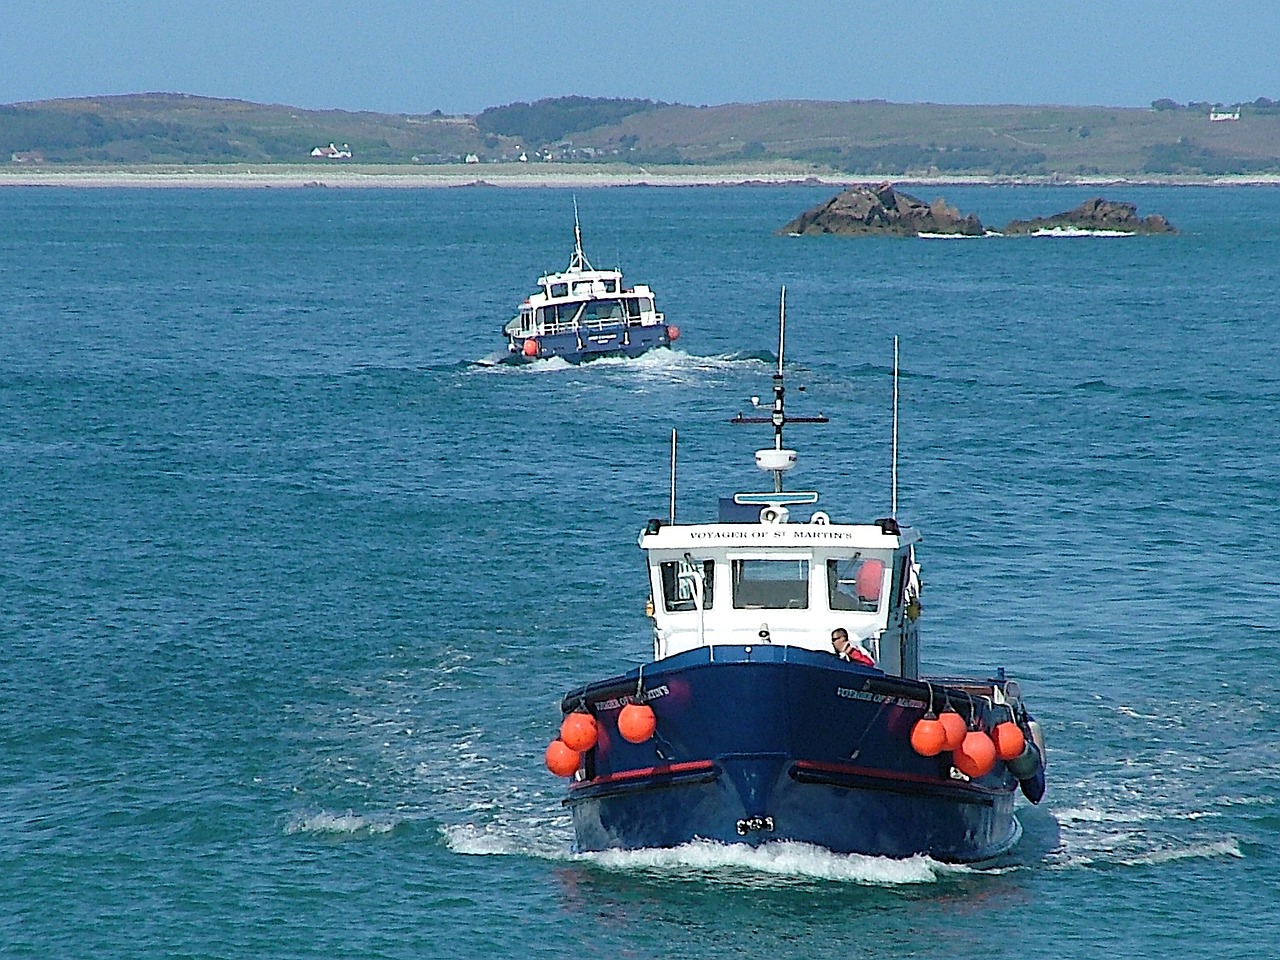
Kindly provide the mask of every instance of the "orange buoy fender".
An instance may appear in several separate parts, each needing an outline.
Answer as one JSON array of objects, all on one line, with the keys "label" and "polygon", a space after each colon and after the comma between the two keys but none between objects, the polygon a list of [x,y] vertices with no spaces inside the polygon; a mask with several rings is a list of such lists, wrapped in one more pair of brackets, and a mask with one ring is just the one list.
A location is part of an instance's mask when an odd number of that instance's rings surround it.
[{"label": "orange buoy fender", "polygon": [[932,713],[928,713],[913,726],[910,738],[911,745],[917,754],[927,757],[935,756],[942,751],[946,736],[946,732],[941,723]]},{"label": "orange buoy fender", "polygon": [[947,709],[937,716],[945,731],[945,737],[943,749],[949,751],[954,751],[960,747],[967,732],[967,726],[963,718],[955,710]]},{"label": "orange buoy fender", "polygon": [[884,561],[877,559],[870,559],[863,562],[859,567],[855,575],[855,592],[858,599],[863,601],[878,602],[881,593],[884,570],[885,566]]},{"label": "orange buoy fender", "polygon": [[567,777],[574,775],[580,766],[581,758],[579,752],[573,750],[562,741],[558,739],[550,743],[545,753],[545,763],[549,771],[558,776]]},{"label": "orange buoy fender", "polygon": [[564,717],[560,730],[560,739],[573,751],[584,752],[595,746],[598,736],[598,729],[596,721],[590,714],[583,712],[571,712]]},{"label": "orange buoy fender", "polygon": [[992,738],[994,742],[998,759],[1005,761],[1013,760],[1021,755],[1025,746],[1025,737],[1018,725],[1011,721],[1005,721],[998,724],[992,732]]},{"label": "orange buoy fender", "polygon": [[993,769],[996,758],[995,744],[987,734],[981,731],[971,731],[966,734],[960,747],[953,752],[953,762],[957,770],[972,778],[984,776]]},{"label": "orange buoy fender", "polygon": [[656,728],[656,719],[652,708],[644,704],[629,703],[621,709],[618,718],[618,724],[619,732],[625,740],[634,744],[643,743],[652,737]]},{"label": "orange buoy fender", "polygon": [[681,332],[678,326],[671,324],[667,324],[667,334],[669,342],[674,342],[679,339]]},{"label": "orange buoy fender", "polygon": [[540,345],[536,339],[530,338],[523,341],[522,352],[525,357],[537,357]]}]

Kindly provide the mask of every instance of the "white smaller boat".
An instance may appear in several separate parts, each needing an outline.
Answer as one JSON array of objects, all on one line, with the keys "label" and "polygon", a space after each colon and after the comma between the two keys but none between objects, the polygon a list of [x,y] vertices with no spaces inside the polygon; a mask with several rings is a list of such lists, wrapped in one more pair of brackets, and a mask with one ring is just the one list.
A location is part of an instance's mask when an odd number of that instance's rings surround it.
[{"label": "white smaller boat", "polygon": [[536,291],[521,303],[518,314],[503,327],[511,358],[531,360],[558,356],[573,363],[603,356],[635,357],[657,347],[669,346],[681,335],[677,326],[667,323],[663,314],[657,310],[654,295],[648,286],[640,284],[625,288],[620,269],[595,270],[583,251],[581,231],[575,202],[575,246],[567,269],[539,277]]}]

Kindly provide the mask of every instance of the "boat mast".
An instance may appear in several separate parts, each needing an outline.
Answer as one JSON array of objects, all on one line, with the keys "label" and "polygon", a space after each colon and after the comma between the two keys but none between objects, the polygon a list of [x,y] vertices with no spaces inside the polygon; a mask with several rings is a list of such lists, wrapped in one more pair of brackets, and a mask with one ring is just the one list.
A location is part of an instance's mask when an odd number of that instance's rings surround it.
[{"label": "boat mast", "polygon": [[773,424],[775,436],[774,448],[756,451],[756,464],[761,469],[774,475],[774,494],[781,494],[783,490],[782,480],[784,472],[794,466],[796,459],[795,451],[783,448],[783,430],[786,423],[809,423],[824,424],[830,421],[822,414],[815,416],[789,416],[785,414],[784,359],[785,337],[785,286],[783,286],[780,301],[778,367],[772,377],[774,397],[773,408],[769,417],[745,417],[740,413],[730,422],[734,424]]},{"label": "boat mast", "polygon": [[[782,286],[780,301],[778,367],[773,377],[774,405],[771,418],[775,433],[775,451],[783,451],[783,430],[786,420],[784,409],[784,379],[783,372],[785,336],[785,285]],[[781,493],[783,470],[775,468],[772,472],[774,477],[775,492]]]},{"label": "boat mast", "polygon": [[677,453],[677,429],[672,427],[671,440],[670,486],[670,499],[669,524],[674,526],[676,519],[676,475]]},{"label": "boat mast", "polygon": [[899,346],[898,337],[894,336],[894,343],[892,414],[892,453],[891,476],[891,517],[896,518],[898,495],[898,416],[899,394]]},{"label": "boat mast", "polygon": [[573,201],[575,223],[574,224],[575,247],[568,270],[573,271],[590,270],[594,269],[588,261],[583,250],[577,204],[575,194]]}]

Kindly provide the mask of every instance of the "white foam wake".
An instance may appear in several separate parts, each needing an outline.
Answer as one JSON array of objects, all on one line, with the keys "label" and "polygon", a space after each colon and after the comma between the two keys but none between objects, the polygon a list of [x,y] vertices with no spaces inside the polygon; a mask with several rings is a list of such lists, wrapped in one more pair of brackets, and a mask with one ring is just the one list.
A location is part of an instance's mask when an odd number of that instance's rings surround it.
[{"label": "white foam wake", "polygon": [[609,851],[581,856],[604,869],[731,884],[754,886],[770,879],[787,882],[820,880],[880,886],[934,883],[944,876],[972,872],[971,868],[944,864],[924,856],[917,856],[902,860],[853,854],[838,854],[807,844],[780,841],[755,847],[696,841],[668,850]]},{"label": "white foam wake", "polygon": [[604,370],[669,375],[689,372],[696,373],[732,369],[745,364],[764,364],[763,360],[731,354],[701,356],[666,347],[650,350],[638,357],[632,358],[616,356],[599,357],[583,363],[571,363],[560,357],[554,357],[515,363],[489,363],[487,358],[475,362],[474,372],[492,375],[550,375]]},{"label": "white foam wake", "polygon": [[1179,848],[1155,849],[1136,856],[1118,861],[1121,865],[1129,866],[1161,864],[1191,859],[1210,859],[1227,856],[1241,859],[1245,856],[1234,838],[1212,842],[1194,844]]},{"label": "white foam wake", "polygon": [[343,814],[335,814],[327,812],[320,812],[296,819],[287,826],[285,832],[289,834],[308,833],[342,835],[379,835],[391,833],[398,824],[390,819],[360,816],[351,812]]},{"label": "white foam wake", "polygon": [[1086,237],[1125,237],[1135,235],[1130,231],[1095,229],[1087,229],[1072,227],[1056,227],[1052,228],[1044,228],[1033,231],[1028,235],[1039,237],[1065,237],[1069,238]]},{"label": "white foam wake", "polygon": [[838,854],[803,843],[779,842],[756,847],[699,840],[670,849],[618,850],[581,854],[573,853],[567,835],[557,841],[548,836],[538,843],[517,835],[468,825],[441,828],[447,845],[455,852],[466,855],[516,855],[593,864],[611,872],[636,873],[667,881],[692,881],[743,886],[783,884],[821,880],[879,886],[892,886],[933,883],[947,876],[975,872],[972,867],[944,864],[924,856],[901,859]]}]

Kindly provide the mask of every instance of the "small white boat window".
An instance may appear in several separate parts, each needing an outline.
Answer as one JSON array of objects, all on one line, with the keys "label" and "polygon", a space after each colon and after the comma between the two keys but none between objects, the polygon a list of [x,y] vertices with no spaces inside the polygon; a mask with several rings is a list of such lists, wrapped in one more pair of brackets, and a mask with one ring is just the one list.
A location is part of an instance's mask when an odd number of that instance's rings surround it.
[{"label": "small white boat window", "polygon": [[877,611],[882,590],[885,565],[883,559],[854,557],[827,560],[829,606],[831,610],[872,612]]},{"label": "small white boat window", "polygon": [[732,568],[733,608],[738,609],[808,609],[808,595],[809,563],[807,559],[794,560],[733,560]]},{"label": "small white boat window", "polygon": [[617,282],[615,279],[609,278],[603,280],[604,292],[611,294],[617,292]]},{"label": "small white boat window", "polygon": [[568,295],[568,283],[557,283],[550,286],[550,295],[553,297],[564,297]]},{"label": "small white boat window", "polygon": [[[679,561],[663,562],[660,567],[664,607],[667,612],[691,611],[696,609],[694,594],[694,584],[690,582],[690,575],[696,578],[698,561]],[[714,599],[714,560],[703,560],[701,564],[703,591],[703,610],[712,608]]]}]

